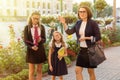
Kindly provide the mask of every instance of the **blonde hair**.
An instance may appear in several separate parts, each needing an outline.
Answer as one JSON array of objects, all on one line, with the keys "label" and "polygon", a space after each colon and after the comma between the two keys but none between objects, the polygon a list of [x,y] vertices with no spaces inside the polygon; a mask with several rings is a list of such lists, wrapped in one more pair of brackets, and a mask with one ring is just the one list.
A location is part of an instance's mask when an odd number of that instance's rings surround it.
[{"label": "blonde hair", "polygon": [[62,47],[66,47],[65,43],[63,39],[63,37],[61,33],[57,31],[55,31],[53,32],[52,43],[52,52],[54,50],[55,46],[55,42],[54,35],[55,33],[59,33],[59,34],[61,37],[60,41],[62,45]]},{"label": "blonde hair", "polygon": [[[36,11],[35,11],[29,16],[27,21],[29,26],[32,27],[32,21],[31,17],[34,15],[42,16],[40,14],[40,12]],[[39,19],[38,25],[40,26],[40,21]]]}]

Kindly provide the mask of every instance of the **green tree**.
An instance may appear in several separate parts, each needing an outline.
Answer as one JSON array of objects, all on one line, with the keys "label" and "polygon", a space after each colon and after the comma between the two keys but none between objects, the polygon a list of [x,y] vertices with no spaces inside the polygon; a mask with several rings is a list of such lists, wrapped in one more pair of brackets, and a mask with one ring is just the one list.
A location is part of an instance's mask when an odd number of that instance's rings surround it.
[{"label": "green tree", "polygon": [[[101,14],[98,14],[98,17],[105,17],[112,16],[112,6],[108,5],[99,13]],[[107,13],[107,14],[106,15],[106,13]]]},{"label": "green tree", "polygon": [[104,9],[107,5],[106,1],[104,0],[96,0],[94,5],[97,11],[100,11]]},{"label": "green tree", "polygon": [[79,5],[79,7],[82,6],[88,6],[90,9],[92,4],[90,3],[92,2],[86,1],[85,2],[81,2]]},{"label": "green tree", "polygon": [[73,13],[74,11],[76,15],[77,14],[78,8],[78,3],[74,3],[73,6]]},{"label": "green tree", "polygon": [[107,5],[107,4],[105,0],[96,0],[94,6],[97,12],[97,16],[100,17],[98,15],[102,13],[100,13]]}]

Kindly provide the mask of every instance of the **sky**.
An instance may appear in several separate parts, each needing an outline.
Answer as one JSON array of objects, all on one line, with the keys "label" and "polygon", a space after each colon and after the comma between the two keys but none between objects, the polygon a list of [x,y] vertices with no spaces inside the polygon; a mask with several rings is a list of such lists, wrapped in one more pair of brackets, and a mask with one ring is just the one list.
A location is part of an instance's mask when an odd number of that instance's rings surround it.
[{"label": "sky", "polygon": [[[107,3],[108,4],[112,6],[113,4],[113,0],[105,0]],[[120,0],[116,0],[116,7],[118,8],[119,7],[120,9],[120,5],[118,1],[120,1]],[[73,3],[76,2],[80,3],[81,2],[84,0],[73,0]],[[85,0],[83,1],[88,1],[93,2],[95,0]]]}]

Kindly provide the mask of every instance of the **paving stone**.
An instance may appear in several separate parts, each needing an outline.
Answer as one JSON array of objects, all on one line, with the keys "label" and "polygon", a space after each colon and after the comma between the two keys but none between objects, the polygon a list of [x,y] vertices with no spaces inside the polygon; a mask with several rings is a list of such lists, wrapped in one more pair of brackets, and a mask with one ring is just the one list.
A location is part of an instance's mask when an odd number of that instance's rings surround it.
[{"label": "paving stone", "polygon": [[[103,62],[103,63],[98,66],[99,67],[95,69],[96,77],[97,79],[95,80],[120,80],[120,46],[118,47],[113,47],[105,49],[105,54],[107,58],[107,60]],[[75,69],[75,62],[73,62],[72,66],[68,68],[68,75],[63,76],[64,78],[64,80],[76,80]],[[87,69],[84,68],[83,71],[84,80],[89,80],[89,76],[87,72]],[[45,76],[44,75],[43,80],[51,80],[51,76],[49,75]],[[57,76],[56,80],[59,80]]]}]

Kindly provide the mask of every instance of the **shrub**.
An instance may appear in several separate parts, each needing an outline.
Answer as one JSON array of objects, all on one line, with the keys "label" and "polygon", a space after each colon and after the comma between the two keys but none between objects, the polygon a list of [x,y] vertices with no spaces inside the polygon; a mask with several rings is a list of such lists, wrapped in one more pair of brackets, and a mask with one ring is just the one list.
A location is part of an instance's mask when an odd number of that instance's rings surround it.
[{"label": "shrub", "polygon": [[42,69],[42,73],[46,73],[48,70],[48,63],[44,63],[46,64],[43,64]]},{"label": "shrub", "polygon": [[24,80],[28,79],[28,69],[23,69],[22,71],[16,74],[12,74],[8,76],[5,78],[1,78],[0,80]]}]

